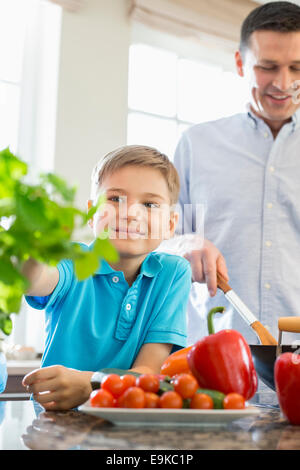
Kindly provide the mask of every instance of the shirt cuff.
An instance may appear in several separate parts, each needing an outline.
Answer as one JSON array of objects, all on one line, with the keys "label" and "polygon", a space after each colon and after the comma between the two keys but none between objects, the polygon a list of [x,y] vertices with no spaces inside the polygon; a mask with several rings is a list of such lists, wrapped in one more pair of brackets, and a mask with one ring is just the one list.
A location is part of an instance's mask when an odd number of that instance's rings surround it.
[{"label": "shirt cuff", "polygon": [[154,332],[148,332],[148,333],[145,339],[144,344],[147,343],[168,343],[173,345],[172,352],[187,346],[187,336],[176,332],[152,331]]}]

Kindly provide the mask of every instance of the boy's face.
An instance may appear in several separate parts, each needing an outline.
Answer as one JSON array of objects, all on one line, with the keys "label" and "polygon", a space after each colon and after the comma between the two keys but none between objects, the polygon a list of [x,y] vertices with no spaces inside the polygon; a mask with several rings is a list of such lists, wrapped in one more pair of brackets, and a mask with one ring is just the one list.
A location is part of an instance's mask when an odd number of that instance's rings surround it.
[{"label": "boy's face", "polygon": [[[94,216],[90,224],[96,237],[102,233],[104,229],[109,229],[109,237],[111,242],[119,252],[120,256],[142,256],[156,249],[163,240],[169,238],[173,235],[178,219],[178,214],[170,210],[170,196],[166,181],[160,171],[149,167],[131,166],[124,167],[105,177],[99,189],[99,194],[106,193],[106,202]],[[91,200],[88,205],[91,206]]]}]

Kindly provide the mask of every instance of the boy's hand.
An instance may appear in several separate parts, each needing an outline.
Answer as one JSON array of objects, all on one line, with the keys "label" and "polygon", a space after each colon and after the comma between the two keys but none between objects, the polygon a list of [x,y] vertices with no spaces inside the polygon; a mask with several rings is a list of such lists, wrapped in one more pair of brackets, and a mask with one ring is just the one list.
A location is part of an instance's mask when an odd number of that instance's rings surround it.
[{"label": "boy's hand", "polygon": [[43,406],[47,410],[67,410],[78,406],[88,399],[92,390],[90,380],[93,372],[80,371],[59,365],[55,365],[35,370],[24,377],[22,383],[28,392],[33,393],[33,398]]},{"label": "boy's hand", "polygon": [[201,283],[206,282],[210,295],[215,296],[217,289],[217,271],[228,281],[229,279],[225,260],[220,251],[208,240],[204,240],[202,249],[194,250],[184,255],[184,256],[190,263],[192,271],[192,281]]}]

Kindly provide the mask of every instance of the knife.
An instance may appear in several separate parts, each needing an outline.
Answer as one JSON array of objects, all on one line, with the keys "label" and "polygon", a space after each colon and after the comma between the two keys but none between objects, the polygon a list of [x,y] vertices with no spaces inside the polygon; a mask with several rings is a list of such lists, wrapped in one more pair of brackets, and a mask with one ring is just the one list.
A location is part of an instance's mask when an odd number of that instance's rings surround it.
[{"label": "knife", "polygon": [[263,345],[277,345],[277,341],[255,316],[232,289],[229,285],[224,277],[219,273],[217,273],[217,287],[222,290],[224,294],[227,299],[235,309],[241,316],[251,327],[255,332]]}]

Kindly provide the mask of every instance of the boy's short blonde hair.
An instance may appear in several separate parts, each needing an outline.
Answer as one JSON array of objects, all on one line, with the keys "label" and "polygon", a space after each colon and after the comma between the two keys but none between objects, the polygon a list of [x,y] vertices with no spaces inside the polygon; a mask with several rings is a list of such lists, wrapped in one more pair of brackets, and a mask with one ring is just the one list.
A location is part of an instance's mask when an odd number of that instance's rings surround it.
[{"label": "boy's short blonde hair", "polygon": [[95,201],[99,187],[104,178],[115,171],[129,165],[149,167],[159,170],[165,179],[169,190],[171,205],[176,204],[178,200],[180,187],[179,176],[177,170],[167,156],[156,149],[151,147],[139,145],[128,145],[119,148],[105,155],[97,164],[92,172],[91,199]]}]

